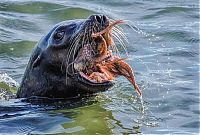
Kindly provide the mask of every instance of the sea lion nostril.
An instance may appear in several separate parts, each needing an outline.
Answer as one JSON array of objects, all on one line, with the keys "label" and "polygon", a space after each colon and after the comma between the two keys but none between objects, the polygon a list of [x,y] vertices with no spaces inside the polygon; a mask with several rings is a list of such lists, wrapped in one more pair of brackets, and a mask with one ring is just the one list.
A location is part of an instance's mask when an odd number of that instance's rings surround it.
[{"label": "sea lion nostril", "polygon": [[104,14],[102,17],[103,24],[104,23],[108,22],[107,21],[107,18]]},{"label": "sea lion nostril", "polygon": [[96,21],[100,23],[101,25],[102,22],[101,17],[98,15],[95,16]]}]

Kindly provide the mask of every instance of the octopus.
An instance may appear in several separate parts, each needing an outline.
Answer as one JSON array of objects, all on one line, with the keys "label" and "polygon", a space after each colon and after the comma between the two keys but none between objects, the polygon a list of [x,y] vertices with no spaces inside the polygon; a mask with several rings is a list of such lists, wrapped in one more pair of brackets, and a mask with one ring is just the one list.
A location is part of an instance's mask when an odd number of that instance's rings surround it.
[{"label": "octopus", "polygon": [[132,85],[137,93],[141,96],[142,94],[140,89],[135,81],[134,74],[133,70],[130,65],[125,62],[125,58],[120,58],[119,56],[115,56],[112,54],[112,50],[108,50],[109,46],[111,46],[113,42],[111,32],[112,29],[115,25],[123,23],[123,20],[117,20],[117,21],[110,23],[108,27],[99,32],[93,33],[91,35],[92,38],[100,38],[102,42],[98,45],[97,50],[98,54],[97,56],[93,56],[89,50],[91,50],[91,45],[89,44],[85,44],[80,50],[77,59],[75,60],[74,67],[78,70],[82,77],[84,77],[90,81],[98,83],[98,82],[113,81],[116,77],[120,76],[124,76]]}]

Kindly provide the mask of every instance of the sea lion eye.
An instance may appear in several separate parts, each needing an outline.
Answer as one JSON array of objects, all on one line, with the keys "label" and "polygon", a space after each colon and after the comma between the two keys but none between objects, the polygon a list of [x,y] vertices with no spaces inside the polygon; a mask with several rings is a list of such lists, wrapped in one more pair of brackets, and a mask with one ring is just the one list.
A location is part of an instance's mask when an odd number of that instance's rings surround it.
[{"label": "sea lion eye", "polygon": [[63,31],[59,32],[57,32],[54,36],[55,39],[57,40],[61,40],[64,36],[65,32]]}]

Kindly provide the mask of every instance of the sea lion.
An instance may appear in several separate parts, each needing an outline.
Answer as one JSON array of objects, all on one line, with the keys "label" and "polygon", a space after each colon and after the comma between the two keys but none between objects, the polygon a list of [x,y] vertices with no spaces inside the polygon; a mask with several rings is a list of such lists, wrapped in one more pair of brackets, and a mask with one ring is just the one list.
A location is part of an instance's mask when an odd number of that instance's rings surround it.
[{"label": "sea lion", "polygon": [[[113,57],[111,51],[107,48],[112,44],[111,29],[115,24],[121,23],[120,21],[112,23],[111,22],[106,15],[90,15],[87,19],[83,19],[66,21],[59,23],[45,36],[39,41],[34,49],[27,66],[20,86],[17,93],[17,98],[25,98],[33,96],[37,96],[53,98],[65,98],[70,97],[107,90],[115,84],[111,79],[117,75],[122,75],[128,78],[134,77],[133,75],[128,73],[121,73],[127,71],[117,70],[121,68],[126,69],[117,65],[122,59]],[[110,66],[113,70],[112,71],[105,68]],[[134,78],[131,79],[134,81]],[[138,88],[134,86],[136,89]]]}]

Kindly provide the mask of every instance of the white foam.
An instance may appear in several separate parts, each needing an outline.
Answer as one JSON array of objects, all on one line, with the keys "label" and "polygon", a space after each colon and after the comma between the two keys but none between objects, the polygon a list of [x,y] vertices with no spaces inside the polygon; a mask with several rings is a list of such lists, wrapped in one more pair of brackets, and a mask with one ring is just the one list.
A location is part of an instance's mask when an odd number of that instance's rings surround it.
[{"label": "white foam", "polygon": [[6,73],[1,74],[0,72],[0,82],[4,83],[11,87],[18,87],[19,85],[20,84],[13,79]]}]

